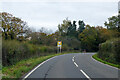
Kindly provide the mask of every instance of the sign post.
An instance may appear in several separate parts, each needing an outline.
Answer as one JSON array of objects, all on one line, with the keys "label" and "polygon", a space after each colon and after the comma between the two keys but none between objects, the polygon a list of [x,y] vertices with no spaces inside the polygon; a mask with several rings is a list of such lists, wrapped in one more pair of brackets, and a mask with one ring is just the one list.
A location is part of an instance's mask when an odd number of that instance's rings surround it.
[{"label": "sign post", "polygon": [[57,44],[58,50],[58,54],[60,52],[61,53],[62,41],[58,41]]}]

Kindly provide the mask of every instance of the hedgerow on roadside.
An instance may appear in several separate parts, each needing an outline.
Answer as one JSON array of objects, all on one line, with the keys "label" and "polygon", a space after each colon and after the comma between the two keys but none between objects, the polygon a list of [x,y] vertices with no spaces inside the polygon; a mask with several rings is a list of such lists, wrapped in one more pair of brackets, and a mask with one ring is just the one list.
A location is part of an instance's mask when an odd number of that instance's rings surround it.
[{"label": "hedgerow on roadside", "polygon": [[109,40],[104,43],[100,44],[98,53],[98,57],[102,59],[103,60],[113,63],[115,63],[115,64],[120,62],[120,48],[119,50],[120,46],[120,38],[116,38]]},{"label": "hedgerow on roadside", "polygon": [[14,40],[3,40],[2,47],[2,56],[3,66],[7,66],[12,65],[21,60],[30,58],[34,57],[38,57],[46,55],[53,53],[56,53],[56,48],[55,47],[43,46],[42,46],[31,44],[27,42],[21,42]]}]

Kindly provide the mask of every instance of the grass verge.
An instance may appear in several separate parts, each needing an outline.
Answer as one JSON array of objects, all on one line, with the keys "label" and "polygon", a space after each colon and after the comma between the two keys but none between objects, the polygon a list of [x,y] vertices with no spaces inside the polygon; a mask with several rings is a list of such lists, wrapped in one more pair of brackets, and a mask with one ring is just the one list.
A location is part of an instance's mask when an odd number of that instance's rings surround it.
[{"label": "grass verge", "polygon": [[97,57],[97,54],[94,54],[92,57],[96,60],[101,62],[105,64],[108,64],[109,65],[120,69],[120,64],[114,64],[103,60]]},{"label": "grass verge", "polygon": [[14,78],[14,80],[15,80],[16,77],[16,80],[22,76],[26,73],[33,69],[34,67],[46,60],[52,57],[64,54],[68,54],[66,53],[60,53],[58,54],[53,54],[46,56],[44,56],[36,58],[32,58],[25,60],[23,60],[14,65],[6,67],[3,67],[2,69],[3,77],[1,78],[5,79],[10,78]]}]

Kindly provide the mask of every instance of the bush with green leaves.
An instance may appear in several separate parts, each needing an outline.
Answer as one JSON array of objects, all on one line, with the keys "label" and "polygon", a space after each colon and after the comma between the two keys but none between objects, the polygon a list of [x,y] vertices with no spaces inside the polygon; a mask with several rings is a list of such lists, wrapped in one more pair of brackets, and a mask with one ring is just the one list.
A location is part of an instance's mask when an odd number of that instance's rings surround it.
[{"label": "bush with green leaves", "polygon": [[6,66],[12,65],[21,60],[26,59],[33,57],[36,57],[48,55],[50,53],[56,53],[56,49],[57,51],[56,47],[46,46],[42,46],[28,43],[27,41],[25,42],[26,41],[22,42],[21,42],[14,40],[3,40],[2,47],[2,55],[3,53],[2,57],[3,65]]},{"label": "bush with green leaves", "polygon": [[116,38],[114,39],[109,40],[104,43],[100,44],[99,47],[98,57],[102,59],[103,60],[113,63],[119,63],[120,61],[120,52],[119,54],[120,50],[119,47],[120,49],[120,38]]}]

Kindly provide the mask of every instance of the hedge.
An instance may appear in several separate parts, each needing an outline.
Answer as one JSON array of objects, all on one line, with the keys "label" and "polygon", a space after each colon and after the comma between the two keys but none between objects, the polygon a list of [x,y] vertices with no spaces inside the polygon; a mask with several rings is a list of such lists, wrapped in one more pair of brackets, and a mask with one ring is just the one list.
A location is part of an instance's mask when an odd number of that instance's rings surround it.
[{"label": "hedge", "polygon": [[3,40],[2,47],[2,58],[3,66],[7,66],[12,65],[21,60],[26,59],[33,57],[37,57],[44,56],[49,54],[56,53],[57,50],[55,46],[50,47],[48,46],[43,46],[31,44],[27,42],[21,42],[14,40]]},{"label": "hedge", "polygon": [[113,63],[115,63],[115,64],[120,62],[120,38],[117,38],[109,40],[104,43],[100,44],[99,47],[98,57],[102,59],[103,60]]}]

